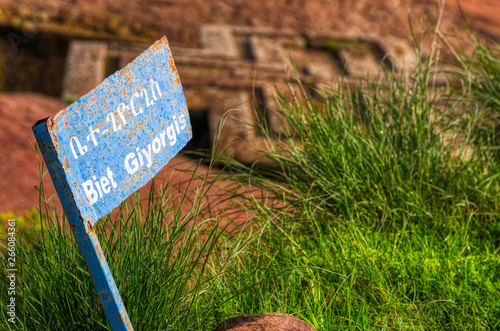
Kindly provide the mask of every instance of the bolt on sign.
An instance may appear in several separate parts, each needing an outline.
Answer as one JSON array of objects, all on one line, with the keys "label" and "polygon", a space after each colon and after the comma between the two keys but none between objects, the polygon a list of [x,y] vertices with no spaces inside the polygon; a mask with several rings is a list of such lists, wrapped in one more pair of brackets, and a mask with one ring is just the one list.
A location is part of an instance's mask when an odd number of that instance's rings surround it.
[{"label": "bolt on sign", "polygon": [[186,144],[192,137],[191,128],[186,102],[167,39],[163,37],[126,66],[109,77],[93,90],[53,117],[38,121],[32,128],[79,247],[84,258],[111,326],[113,330],[133,330],[127,313],[93,228],[98,219],[107,214],[135,191],[144,185],[164,167]]}]

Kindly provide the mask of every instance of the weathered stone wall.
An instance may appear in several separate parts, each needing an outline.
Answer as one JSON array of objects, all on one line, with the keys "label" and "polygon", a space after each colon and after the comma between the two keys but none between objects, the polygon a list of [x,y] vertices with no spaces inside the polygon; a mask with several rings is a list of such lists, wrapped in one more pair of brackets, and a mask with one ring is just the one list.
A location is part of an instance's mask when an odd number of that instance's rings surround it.
[{"label": "weathered stone wall", "polygon": [[[304,83],[314,86],[334,83],[343,74],[354,81],[356,75],[375,75],[382,69],[382,63],[398,70],[409,70],[414,62],[412,50],[406,42],[396,38],[388,37],[324,34],[299,34],[292,31],[227,26],[207,25],[200,29],[199,48],[172,48],[175,62],[180,75],[190,112],[207,111],[207,128],[211,140],[215,137],[220,118],[227,114],[224,128],[220,136],[219,149],[231,143],[226,150],[242,162],[251,162],[255,160],[257,150],[266,143],[253,127],[260,119],[254,108],[256,99],[263,105],[272,105],[274,88],[282,89],[292,60]],[[79,97],[101,82],[106,74],[110,74],[129,63],[150,45],[112,42],[73,41],[69,49],[62,97]],[[268,112],[266,118],[277,131],[280,125],[277,117]],[[194,140],[204,136],[201,132],[194,131]],[[210,140],[205,146],[212,145]]]},{"label": "weathered stone wall", "polygon": [[18,91],[35,92],[52,96],[60,96],[63,83],[64,66],[69,40],[64,36],[41,32],[30,33],[8,28],[0,28],[0,91]]},{"label": "weathered stone wall", "polygon": [[72,99],[83,95],[101,83],[105,77],[105,67],[107,59],[107,43],[96,41],[76,41],[71,42],[69,47],[63,84],[62,96],[66,99]]}]

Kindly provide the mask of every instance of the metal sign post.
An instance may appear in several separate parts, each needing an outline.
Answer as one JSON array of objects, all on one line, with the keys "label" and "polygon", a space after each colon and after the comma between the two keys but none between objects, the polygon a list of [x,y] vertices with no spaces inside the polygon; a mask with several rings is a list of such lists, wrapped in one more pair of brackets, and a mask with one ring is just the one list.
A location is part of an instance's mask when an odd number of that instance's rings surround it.
[{"label": "metal sign post", "polygon": [[83,256],[108,319],[113,330],[133,330],[131,323],[94,230],[94,226],[98,219],[107,214],[135,191],[144,185],[166,165],[186,144],[192,136],[187,106],[178,75],[167,40],[164,36],[123,69],[110,76],[100,85],[51,119],[44,119],[34,124],[33,130],[80,250]]}]

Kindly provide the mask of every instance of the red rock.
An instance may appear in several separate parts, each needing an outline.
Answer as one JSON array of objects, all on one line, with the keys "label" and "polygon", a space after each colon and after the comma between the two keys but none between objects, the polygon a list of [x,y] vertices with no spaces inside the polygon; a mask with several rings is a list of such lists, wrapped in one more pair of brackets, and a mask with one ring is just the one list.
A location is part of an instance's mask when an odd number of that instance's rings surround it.
[{"label": "red rock", "polygon": [[243,315],[229,319],[221,323],[214,331],[317,331],[312,325],[289,314],[277,313],[264,313],[259,315]]}]

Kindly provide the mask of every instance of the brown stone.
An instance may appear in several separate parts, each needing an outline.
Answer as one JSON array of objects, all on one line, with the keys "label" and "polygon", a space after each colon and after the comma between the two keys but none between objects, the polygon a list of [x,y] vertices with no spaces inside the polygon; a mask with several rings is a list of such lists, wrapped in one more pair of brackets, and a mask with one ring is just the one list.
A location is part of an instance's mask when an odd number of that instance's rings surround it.
[{"label": "brown stone", "polygon": [[62,97],[67,98],[71,97],[78,98],[87,93],[101,83],[105,77],[105,66],[108,48],[107,43],[99,41],[72,41],[70,45],[66,62],[66,67],[63,86]]},{"label": "brown stone", "polygon": [[264,313],[259,315],[243,315],[229,319],[221,323],[214,331],[317,331],[312,325],[289,314],[277,313]]}]

